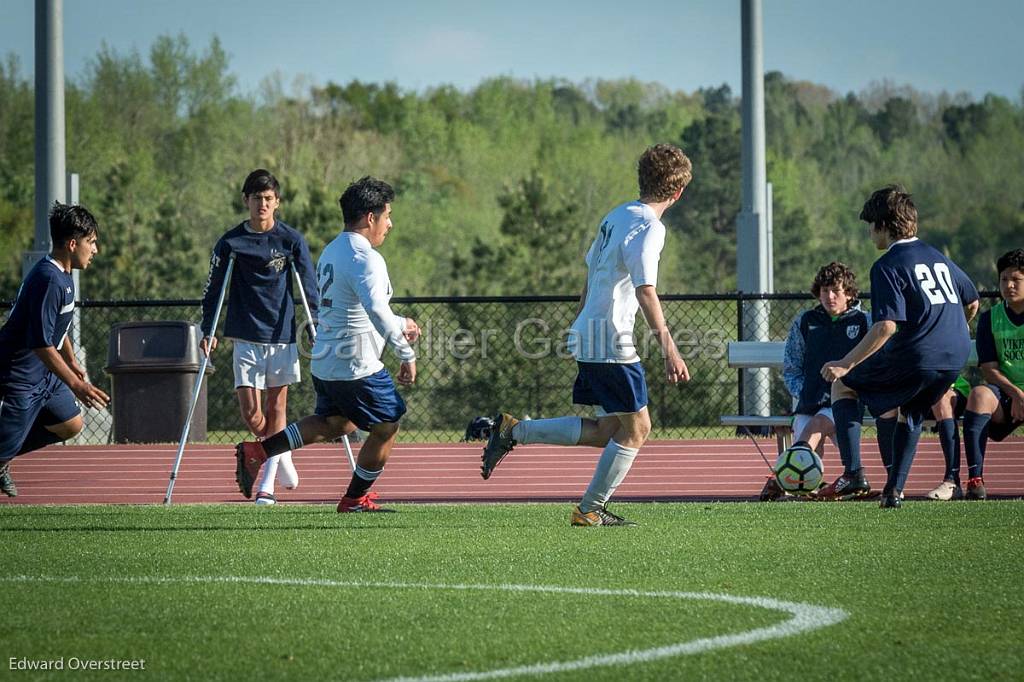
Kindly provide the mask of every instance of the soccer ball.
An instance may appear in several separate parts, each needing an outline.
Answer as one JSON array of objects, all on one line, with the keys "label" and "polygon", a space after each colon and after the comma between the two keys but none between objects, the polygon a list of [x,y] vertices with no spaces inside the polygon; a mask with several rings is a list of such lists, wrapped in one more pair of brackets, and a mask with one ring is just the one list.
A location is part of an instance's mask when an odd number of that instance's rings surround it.
[{"label": "soccer ball", "polygon": [[774,471],[777,482],[784,491],[796,495],[806,495],[818,489],[823,479],[824,473],[822,461],[818,455],[806,445],[801,443],[788,448],[779,455],[774,467]]}]

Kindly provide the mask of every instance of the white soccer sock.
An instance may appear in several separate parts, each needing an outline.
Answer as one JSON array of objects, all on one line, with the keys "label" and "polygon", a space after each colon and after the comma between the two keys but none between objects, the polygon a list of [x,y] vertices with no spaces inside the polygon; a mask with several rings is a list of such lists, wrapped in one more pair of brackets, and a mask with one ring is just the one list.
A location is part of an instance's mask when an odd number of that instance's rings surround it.
[{"label": "white soccer sock", "polygon": [[280,455],[267,459],[261,470],[261,477],[257,489],[257,493],[265,493],[274,494],[275,486],[275,478],[278,470]]},{"label": "white soccer sock", "polygon": [[604,506],[624,479],[638,453],[638,449],[623,447],[613,440],[609,440],[600,457],[592,479],[579,505],[581,511],[586,512],[594,511]]},{"label": "white soccer sock", "polygon": [[513,428],[512,435],[514,440],[521,444],[541,443],[559,445],[578,445],[582,430],[582,418],[569,416],[555,418],[519,421]]},{"label": "white soccer sock", "polygon": [[287,451],[274,458],[278,463],[278,469],[277,473],[279,482],[288,489],[295,489],[298,485],[298,475],[292,460],[292,455],[291,451]]}]

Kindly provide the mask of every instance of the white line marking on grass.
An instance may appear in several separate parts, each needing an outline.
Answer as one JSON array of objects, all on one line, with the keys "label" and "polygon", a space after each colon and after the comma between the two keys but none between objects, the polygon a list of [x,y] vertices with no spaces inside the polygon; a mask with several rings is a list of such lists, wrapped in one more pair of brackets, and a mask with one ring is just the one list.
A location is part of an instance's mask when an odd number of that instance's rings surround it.
[{"label": "white line marking on grass", "polygon": [[412,589],[469,591],[494,591],[573,594],[588,596],[619,596],[643,598],[709,601],[750,606],[789,613],[793,618],[776,624],[739,633],[697,639],[655,648],[589,656],[573,660],[534,664],[493,670],[409,677],[390,678],[383,682],[464,682],[582,670],[596,667],[617,666],[648,662],[671,657],[688,655],[786,637],[834,625],[846,619],[849,614],[841,609],[779,600],[767,597],[747,597],[705,592],[653,591],[508,584],[491,585],[353,581],[318,579],[230,576],[195,576],[177,577],[145,576],[121,578],[42,576],[0,576],[0,582],[159,584],[210,584],[214,583],[359,588]]}]

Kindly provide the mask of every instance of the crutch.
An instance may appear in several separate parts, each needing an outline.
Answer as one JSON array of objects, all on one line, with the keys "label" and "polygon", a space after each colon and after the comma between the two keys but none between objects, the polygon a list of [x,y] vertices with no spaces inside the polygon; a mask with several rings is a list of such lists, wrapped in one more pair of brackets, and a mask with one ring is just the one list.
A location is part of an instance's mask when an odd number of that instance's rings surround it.
[{"label": "crutch", "polygon": [[[316,335],[316,328],[308,303],[301,278],[294,266],[294,262],[292,262],[292,271],[300,295],[301,301],[307,317],[307,324],[309,325],[311,338],[315,343]],[[356,468],[356,463],[348,436],[348,434],[342,435],[342,440],[351,469],[354,473]]]},{"label": "crutch", "polygon": [[[164,501],[164,505],[170,505],[174,487],[191,424],[191,420],[198,400],[202,384],[212,351],[212,346],[207,351],[201,362],[195,384],[189,409],[185,421],[173,469],[170,474],[170,478]],[[221,290],[218,297],[210,334],[211,338],[215,337],[221,309],[230,280],[236,255],[232,253],[229,258]]]}]

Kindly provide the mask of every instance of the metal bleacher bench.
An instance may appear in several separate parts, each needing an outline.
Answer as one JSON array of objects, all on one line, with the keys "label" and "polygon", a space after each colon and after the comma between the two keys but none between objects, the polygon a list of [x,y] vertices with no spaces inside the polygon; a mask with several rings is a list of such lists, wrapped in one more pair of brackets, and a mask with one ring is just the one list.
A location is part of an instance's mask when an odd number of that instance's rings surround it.
[{"label": "metal bleacher bench", "polygon": [[[785,343],[778,341],[765,342],[747,341],[732,341],[727,344],[727,359],[729,367],[739,369],[754,369],[765,368],[782,370],[783,364]],[[742,427],[767,427],[775,434],[780,452],[789,446],[791,437],[790,427],[792,422],[792,417],[783,415],[774,416],[756,415],[723,415],[720,419],[720,423],[725,426]],[[977,365],[976,349],[972,341],[971,355],[968,360],[968,366]],[[874,419],[869,416],[865,416],[864,425],[874,426]]]}]

